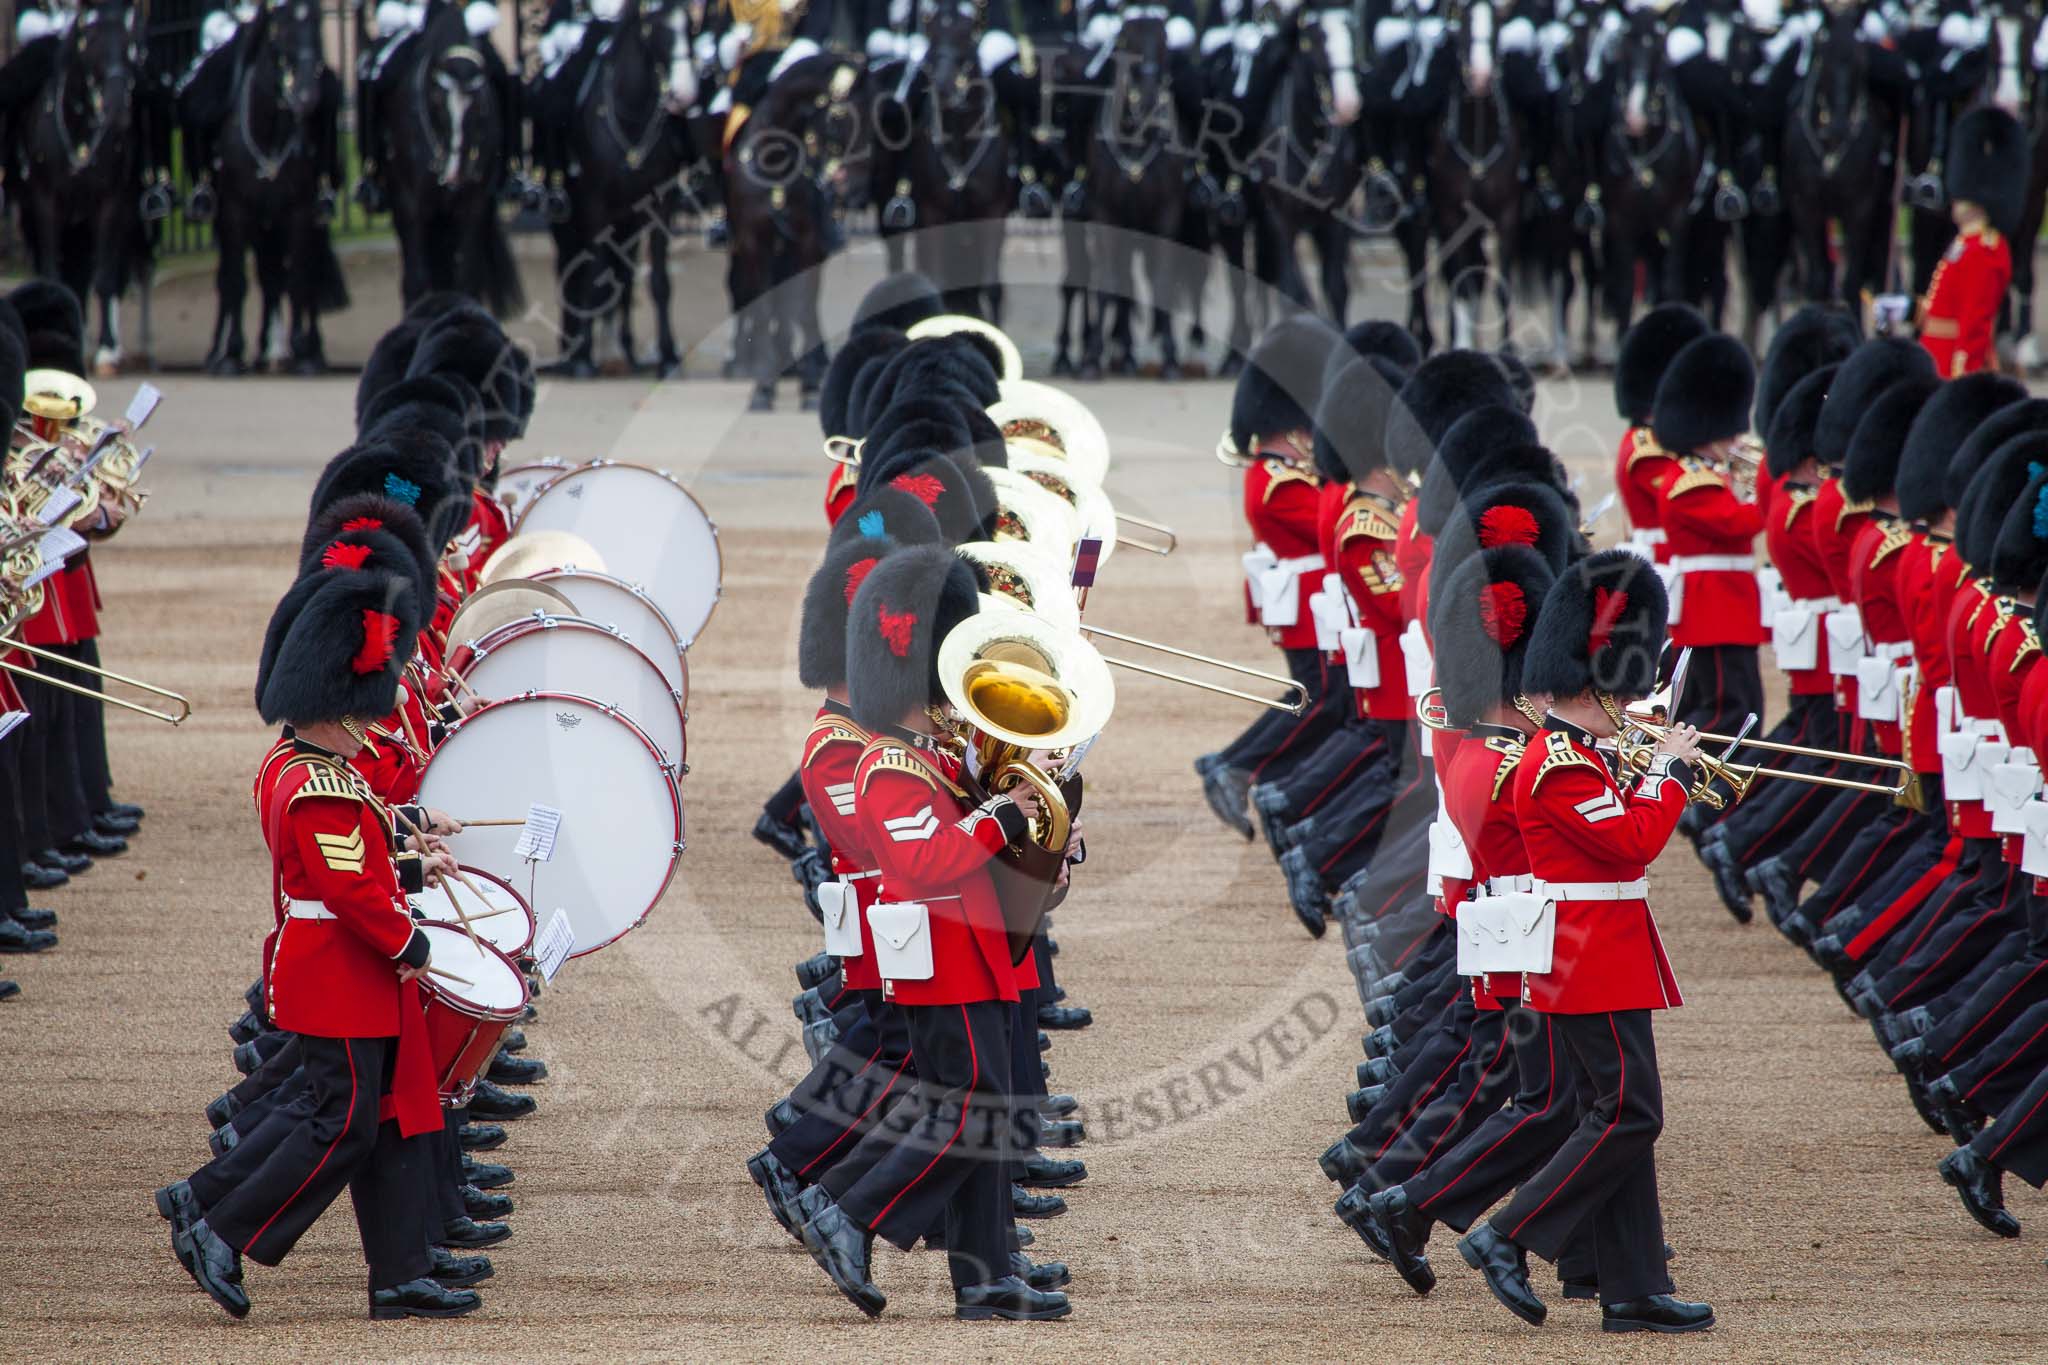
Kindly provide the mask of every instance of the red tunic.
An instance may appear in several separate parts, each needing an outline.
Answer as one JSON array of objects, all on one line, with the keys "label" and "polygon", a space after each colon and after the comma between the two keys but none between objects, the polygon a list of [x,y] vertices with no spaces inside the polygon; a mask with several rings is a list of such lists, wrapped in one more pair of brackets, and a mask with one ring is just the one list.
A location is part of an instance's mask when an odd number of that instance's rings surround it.
[{"label": "red tunic", "polygon": [[[1473,868],[1470,884],[1479,885],[1491,879],[1528,876],[1531,868],[1517,819],[1512,781],[1514,767],[1524,751],[1525,737],[1509,727],[1478,725],[1459,745],[1440,746],[1435,760],[1446,813],[1464,841]],[[1481,1008],[1497,1008],[1497,1000],[1518,998],[1522,992],[1520,976],[1486,976],[1475,985],[1475,1000]],[[1455,903],[1446,904],[1446,913],[1455,914]],[[1449,903],[1451,887],[1446,882],[1446,899]]]},{"label": "red tunic", "polygon": [[1727,479],[1707,462],[1690,458],[1679,463],[1683,472],[1663,483],[1662,520],[1670,556],[1666,562],[1681,573],[1680,597],[1672,612],[1671,637],[1680,646],[1760,645],[1764,639],[1759,588],[1755,574],[1754,543],[1764,524],[1758,505],[1738,499]]},{"label": "red tunic", "polygon": [[952,759],[885,735],[872,741],[861,755],[856,769],[855,816],[883,878],[877,899],[892,902],[918,901],[928,905],[934,975],[925,981],[884,980],[885,994],[906,1006],[941,1005],[1019,998],[1001,907],[987,864],[1007,843],[998,820],[972,804],[955,782]]},{"label": "red tunic", "polygon": [[[1765,541],[1771,562],[1778,570],[1787,594],[1797,603],[1815,603],[1831,599],[1835,594],[1809,528],[1817,495],[1811,489],[1780,487],[1765,518]],[[1832,679],[1826,667],[1825,634],[1818,615],[1809,629],[1817,635],[1816,667],[1791,671],[1788,688],[1793,695],[1824,695],[1832,692]]]},{"label": "red tunic", "polygon": [[1998,230],[1979,224],[1959,232],[1934,270],[1923,303],[1919,340],[1934,360],[1937,374],[1949,379],[1994,366],[1994,335],[2000,307],[2013,276],[2010,248]]},{"label": "red tunic", "polygon": [[479,487],[472,491],[472,516],[455,543],[467,558],[467,565],[461,576],[466,595],[475,591],[480,584],[484,566],[494,552],[511,534],[505,509],[492,494]]},{"label": "red tunic", "polygon": [[99,635],[97,609],[102,605],[87,553],[82,551],[42,583],[44,598],[41,609],[21,624],[18,636],[23,643],[41,647],[76,644]]},{"label": "red tunic", "polygon": [[[1997,718],[1997,702],[1985,664],[1990,650],[1991,636],[2001,622],[2000,602],[1980,580],[1971,579],[1955,593],[1947,623],[1949,655],[1958,711],[1973,720],[1992,720]],[[1961,838],[1993,838],[1989,812],[1981,801],[1949,799],[1947,805],[1951,832]]]},{"label": "red tunic", "polygon": [[[1267,547],[1282,563],[1319,558],[1320,482],[1312,472],[1277,458],[1261,458],[1246,470],[1243,507],[1255,542]],[[1294,624],[1268,628],[1269,637],[1283,650],[1314,649],[1316,643],[1313,619],[1307,597],[1321,588],[1322,567],[1306,567],[1295,580],[1298,614]]]},{"label": "red tunic", "polygon": [[1403,626],[1401,603],[1407,578],[1398,565],[1398,509],[1374,494],[1358,492],[1345,504],[1335,537],[1336,565],[1363,627],[1372,632],[1379,679],[1377,686],[1355,690],[1361,716],[1403,723],[1415,714],[1406,690],[1404,657],[1400,642]]},{"label": "red tunic", "polygon": [[[1844,499],[1839,478],[1831,476],[1821,481],[1811,510],[1810,524],[1818,556],[1826,571],[1834,597],[1845,603],[1854,603],[1854,592],[1849,580],[1850,550],[1854,538],[1868,517],[1868,507],[1851,508]],[[1862,727],[1856,716],[1857,685],[1853,674],[1834,677],[1835,704],[1837,710],[1851,721],[1854,734],[1860,738]]]},{"label": "red tunic", "polygon": [[1403,623],[1418,620],[1427,621],[1426,598],[1429,566],[1433,552],[1433,538],[1420,532],[1418,526],[1418,500],[1410,499],[1404,508],[1398,529],[1396,548],[1396,565],[1402,576],[1400,606]]},{"label": "red tunic", "polygon": [[824,507],[828,525],[835,526],[845,512],[857,498],[858,471],[856,467],[834,462],[833,471],[829,477],[824,498]]},{"label": "red tunic", "polygon": [[[1897,579],[1912,535],[1901,525],[1888,517],[1869,517],[1851,548],[1850,581],[1863,621],[1865,636],[1873,656],[1886,656],[1893,665],[1911,656],[1910,635]],[[1901,752],[1902,734],[1898,723],[1875,721],[1873,732],[1878,747],[1886,756],[1897,756]]]},{"label": "red tunic", "polygon": [[1964,580],[1961,559],[1947,550],[1947,542],[1919,533],[1902,553],[1898,577],[1898,592],[1913,645],[1918,675],[1909,703],[1910,716],[1902,738],[1903,755],[1917,773],[1938,775],[1941,770],[1936,702],[1938,690],[1953,683],[1947,647],[1947,620],[1955,595]]},{"label": "red tunic", "polygon": [[[1652,776],[1631,791],[1622,791],[1598,752],[1580,735],[1549,730],[1532,739],[1514,771],[1515,812],[1534,877],[1545,883],[1635,883],[1667,843],[1686,805],[1685,787],[1674,778]],[[1578,900],[1558,899],[1552,971],[1528,977],[1527,1002],[1546,1013],[1589,1013],[1673,1007],[1683,1003],[1646,899]]]},{"label": "red tunic", "polygon": [[808,805],[833,850],[833,870],[848,879],[855,903],[849,912],[856,918],[861,946],[860,956],[841,958],[842,975],[848,988],[878,991],[882,989],[865,912],[875,900],[879,882],[863,826],[855,814],[854,786],[859,759],[873,737],[855,723],[847,712],[829,702],[820,709],[805,744],[800,776]]},{"label": "red tunic", "polygon": [[1679,473],[1679,462],[1657,445],[1648,427],[1630,427],[1623,435],[1617,455],[1615,482],[1630,526],[1637,534],[1639,543],[1649,546],[1657,563],[1666,561],[1670,554],[1663,522],[1663,486]]}]

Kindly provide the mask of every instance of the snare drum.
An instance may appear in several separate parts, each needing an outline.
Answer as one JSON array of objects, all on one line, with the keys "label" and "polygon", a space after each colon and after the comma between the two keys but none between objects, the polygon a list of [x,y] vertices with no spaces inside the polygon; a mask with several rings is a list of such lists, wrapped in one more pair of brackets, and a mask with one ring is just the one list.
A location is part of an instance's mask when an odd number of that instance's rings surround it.
[{"label": "snare drum", "polygon": [[522,511],[515,529],[521,535],[543,531],[567,531],[605,549],[603,570],[641,587],[666,615],[681,645],[687,649],[708,622],[721,594],[722,561],[716,528],[696,498],[665,472],[637,465],[599,461],[567,472],[544,487]]},{"label": "snare drum", "polygon": [[511,621],[478,641],[459,672],[464,684],[487,701],[528,693],[555,692],[592,698],[610,705],[641,726],[681,772],[686,759],[686,739],[680,699],[657,666],[632,641],[608,627],[575,617],[548,616]]},{"label": "snare drum", "polygon": [[442,888],[430,888],[408,897],[409,905],[426,919],[453,923],[450,898],[471,921],[476,935],[516,961],[530,949],[538,925],[526,901],[513,887],[487,871],[476,868],[462,868],[463,873],[482,895],[482,899],[456,878],[444,878]]},{"label": "snare drum", "polygon": [[[522,1017],[529,998],[526,980],[512,960],[488,942],[474,943],[460,926],[429,921],[418,926],[430,942],[429,970],[417,977],[426,1003],[427,1032],[440,1097],[453,1105],[464,1103],[496,1052],[505,1029]],[[435,968],[464,980],[434,974]]]},{"label": "snare drum", "polygon": [[478,812],[480,799],[490,803],[482,815],[511,817],[540,802],[563,812],[550,860],[528,863],[518,853],[519,827],[471,826],[446,841],[462,866],[481,867],[522,890],[539,920],[563,910],[574,934],[577,957],[606,946],[642,922],[667,887],[683,847],[682,809],[674,773],[647,732],[619,712],[587,697],[545,693],[496,700],[451,726],[423,772],[417,800],[452,813]]}]

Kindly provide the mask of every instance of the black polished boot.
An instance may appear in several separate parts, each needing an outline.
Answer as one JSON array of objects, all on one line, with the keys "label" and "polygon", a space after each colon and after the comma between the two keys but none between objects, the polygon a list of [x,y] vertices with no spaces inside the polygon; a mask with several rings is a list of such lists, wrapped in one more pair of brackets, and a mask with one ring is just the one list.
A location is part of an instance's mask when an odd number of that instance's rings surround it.
[{"label": "black polished boot", "polygon": [[801,1115],[789,1098],[784,1098],[771,1107],[763,1117],[771,1137],[778,1137],[799,1121]]},{"label": "black polished boot", "polygon": [[479,1080],[468,1107],[473,1117],[483,1120],[495,1121],[517,1119],[533,1113],[538,1105],[533,1096],[506,1091],[488,1079]]},{"label": "black polished boot", "polygon": [[481,1255],[467,1256],[456,1255],[438,1247],[430,1248],[432,1258],[428,1276],[448,1288],[461,1288],[481,1282],[494,1276],[494,1268],[489,1258]]},{"label": "black polished boot", "polygon": [[747,1173],[764,1195],[770,1211],[780,1226],[791,1235],[800,1237],[803,1220],[796,1214],[796,1207],[803,1188],[797,1177],[769,1149],[765,1148],[746,1162]]},{"label": "black polished boot", "polygon": [[1079,1184],[1087,1178],[1087,1171],[1083,1161],[1054,1159],[1035,1152],[1023,1161],[1017,1179],[1018,1184],[1029,1187],[1046,1188],[1063,1188]]},{"label": "black polished boot", "polygon": [[2021,1231],[2019,1221],[2005,1207],[2002,1194],[2002,1172],[1976,1154],[1972,1147],[1962,1146],[1941,1161],[1939,1168],[1942,1179],[1956,1189],[1971,1217],[1986,1229],[2001,1237],[2017,1238]]},{"label": "black polished boot", "polygon": [[1060,1216],[1067,1211],[1068,1205],[1062,1196],[1051,1194],[1034,1194],[1020,1186],[1012,1184],[1012,1216],[1017,1218],[1038,1220]]},{"label": "black polished boot", "polygon": [[21,864],[21,873],[24,884],[29,890],[47,890],[65,886],[70,880],[69,874],[60,868],[32,861],[26,861]]},{"label": "black polished boot", "polygon": [[1781,922],[1798,908],[1798,894],[1799,880],[1793,870],[1778,856],[1763,860],[1746,871],[1745,880],[1747,887],[1764,897],[1768,912],[1774,922]]},{"label": "black polished boot", "polygon": [[491,1150],[503,1145],[507,1138],[507,1132],[501,1125],[493,1123],[465,1123],[458,1129],[458,1143],[465,1151],[478,1151]]},{"label": "black polished boot", "polygon": [[1039,1006],[1037,1013],[1037,1023],[1042,1029],[1059,1030],[1076,1030],[1088,1027],[1092,1022],[1092,1012],[1085,1007],[1048,1004]]},{"label": "black polished boot", "polygon": [[1077,1120],[1065,1120],[1049,1119],[1041,1121],[1038,1145],[1043,1148],[1065,1149],[1079,1145],[1086,1137],[1084,1122]]},{"label": "black polished boot", "polygon": [[839,971],[840,965],[838,958],[828,953],[821,952],[797,964],[794,969],[798,981],[804,989],[814,989]]},{"label": "black polished boot", "polygon": [[116,856],[127,851],[128,845],[124,838],[89,828],[64,845],[65,851],[88,860]]},{"label": "black polished boot", "polygon": [[510,1214],[514,1208],[514,1201],[507,1195],[488,1193],[474,1186],[465,1184],[459,1188],[467,1215],[474,1220],[498,1219]]},{"label": "black polished boot", "polygon": [[37,953],[56,947],[58,940],[57,935],[47,930],[29,930],[10,917],[0,916],[0,953],[13,954]]},{"label": "black polished boot", "polygon": [[1206,802],[1217,817],[1248,841],[1256,836],[1246,809],[1252,775],[1245,770],[1221,763],[1214,763],[1205,767],[1199,759],[1196,766],[1200,773]]},{"label": "black polished boot", "polygon": [[461,1175],[463,1183],[473,1186],[480,1190],[496,1189],[513,1183],[515,1175],[511,1168],[504,1165],[478,1161],[464,1152],[461,1159]]},{"label": "black polished boot", "polygon": [[1346,1097],[1346,1108],[1354,1124],[1363,1123],[1374,1107],[1384,1098],[1388,1091],[1388,1087],[1383,1085],[1361,1087]]},{"label": "black polished boot", "polygon": [[1072,1115],[1079,1109],[1079,1103],[1076,1097],[1070,1094],[1050,1094],[1040,1098],[1038,1105],[1041,1114],[1048,1118],[1064,1118]]},{"label": "black polished boot", "polygon": [[962,1287],[956,1290],[956,1318],[963,1320],[1050,1320],[1066,1317],[1072,1310],[1066,1294],[1035,1289],[1018,1276],[1009,1276],[986,1284]]},{"label": "black polished boot", "polygon": [[1336,1140],[1318,1159],[1318,1166],[1329,1179],[1341,1185],[1349,1186],[1359,1178],[1371,1163],[1371,1157],[1346,1136]]},{"label": "black polished boot", "polygon": [[512,1234],[510,1226],[504,1223],[480,1223],[466,1216],[446,1220],[439,1236],[435,1238],[435,1245],[464,1251],[479,1250],[508,1240]]},{"label": "black polished boot", "polygon": [[809,846],[803,830],[798,826],[776,820],[765,812],[758,817],[752,832],[754,838],[775,851],[786,860],[793,860]]},{"label": "black polished boot", "polygon": [[1280,859],[1280,865],[1285,877],[1290,905],[1297,917],[1313,937],[1321,938],[1327,930],[1327,909],[1328,897],[1321,878],[1304,850],[1296,848],[1287,851]]},{"label": "black polished boot", "polygon": [[33,931],[54,929],[58,921],[57,912],[47,909],[22,906],[5,912],[8,917],[25,929]]},{"label": "black polished boot", "polygon": [[1489,1223],[1482,1222],[1457,1244],[1460,1253],[1467,1264],[1484,1275],[1490,1290],[1499,1302],[1524,1321],[1541,1327],[1547,1315],[1547,1309],[1530,1287],[1525,1251],[1493,1228]]},{"label": "black polished boot", "polygon": [[174,1238],[189,1231],[200,1219],[200,1211],[188,1181],[180,1180],[171,1185],[157,1189],[153,1194],[157,1210],[171,1225]]},{"label": "black polished boot", "polygon": [[886,1298],[872,1280],[870,1271],[873,1235],[853,1222],[834,1204],[828,1204],[802,1226],[800,1235],[805,1247],[843,1295],[870,1318],[878,1317],[886,1306]]},{"label": "black polished boot", "polygon": [[1743,870],[1723,840],[1717,840],[1701,845],[1700,857],[1712,874],[1717,892],[1724,906],[1738,924],[1749,924],[1753,918],[1752,892],[1745,881]]},{"label": "black polished boot", "polygon": [[52,848],[39,851],[34,854],[34,861],[46,867],[52,867],[72,875],[76,875],[90,869],[93,860],[89,856],[69,853]]},{"label": "black polished boot", "polygon": [[1930,1079],[1923,1088],[1927,1102],[1957,1145],[1967,1147],[1981,1129],[1981,1125],[1963,1102],[1959,1086],[1953,1077],[1947,1074]]},{"label": "black polished boot", "polygon": [[1413,1209],[1401,1187],[1395,1186],[1376,1192],[1369,1198],[1367,1216],[1389,1249],[1389,1259],[1406,1284],[1419,1295],[1428,1295],[1436,1285],[1436,1277],[1425,1253],[1432,1220]]},{"label": "black polished boot", "polygon": [[1021,1252],[1013,1252],[1011,1256],[1012,1274],[1025,1280],[1034,1290],[1052,1290],[1061,1288],[1071,1281],[1070,1267],[1064,1262],[1034,1263]]},{"label": "black polished boot", "polygon": [[1661,1294],[1615,1304],[1602,1305],[1602,1330],[1606,1332],[1649,1332],[1671,1334],[1699,1331],[1711,1328],[1715,1320],[1711,1304],[1679,1300],[1671,1295]]},{"label": "black polished boot", "polygon": [[429,1277],[423,1277],[394,1287],[372,1291],[370,1295],[369,1314],[373,1320],[393,1320],[410,1317],[447,1318],[469,1314],[481,1305],[481,1297],[474,1290],[449,1288]]},{"label": "black polished boot", "polygon": [[202,1219],[182,1231],[174,1232],[171,1240],[174,1253],[200,1289],[237,1320],[247,1316],[251,1303],[244,1289],[240,1254],[215,1234]]},{"label": "black polished boot", "polygon": [[520,1085],[533,1084],[546,1078],[548,1071],[546,1063],[538,1059],[505,1055],[501,1052],[491,1063],[486,1074],[489,1081],[498,1084],[513,1084]]}]

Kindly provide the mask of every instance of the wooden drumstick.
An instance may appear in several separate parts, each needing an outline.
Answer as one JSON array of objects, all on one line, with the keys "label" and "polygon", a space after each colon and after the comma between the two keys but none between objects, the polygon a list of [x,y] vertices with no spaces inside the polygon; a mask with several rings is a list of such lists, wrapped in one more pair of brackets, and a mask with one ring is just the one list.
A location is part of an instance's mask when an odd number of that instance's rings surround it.
[{"label": "wooden drumstick", "polygon": [[474,946],[481,950],[482,945],[471,924],[471,917],[465,913],[445,880],[440,883],[440,888],[443,892],[463,929]]},{"label": "wooden drumstick", "polygon": [[458,823],[465,828],[480,827],[499,827],[522,826],[528,822],[524,816],[518,818],[466,819],[459,819]]},{"label": "wooden drumstick", "polygon": [[520,907],[516,905],[509,905],[496,908],[468,917],[471,922],[479,921],[510,913],[515,913],[519,911]]},{"label": "wooden drumstick", "polygon": [[462,985],[474,987],[475,983],[472,980],[429,964],[423,969],[426,974]]}]

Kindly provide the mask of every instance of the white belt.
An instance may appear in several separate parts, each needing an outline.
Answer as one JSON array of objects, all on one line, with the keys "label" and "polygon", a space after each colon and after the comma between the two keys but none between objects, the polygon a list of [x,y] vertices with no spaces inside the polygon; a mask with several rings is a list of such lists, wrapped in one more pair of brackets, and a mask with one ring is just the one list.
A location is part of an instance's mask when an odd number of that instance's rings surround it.
[{"label": "white belt", "polygon": [[1646,898],[1648,880],[1640,878],[1629,882],[1557,882],[1535,879],[1536,893],[1554,901],[1623,901]]},{"label": "white belt", "polygon": [[1708,555],[1674,556],[1666,562],[1670,569],[1679,573],[1713,571],[1748,572],[1757,568],[1757,559],[1754,554],[1744,555]]},{"label": "white belt", "polygon": [[332,920],[337,917],[320,901],[291,898],[286,898],[284,909],[287,918],[306,920]]},{"label": "white belt", "polygon": [[1838,598],[1830,596],[1821,598],[1799,598],[1791,599],[1791,606],[1818,614],[1839,610],[1843,606]]},{"label": "white belt", "polygon": [[1655,546],[1664,544],[1667,540],[1667,533],[1661,528],[1638,528],[1633,533],[1634,540],[1640,544]]},{"label": "white belt", "polygon": [[1484,883],[1488,894],[1495,897],[1532,892],[1536,885],[1536,880],[1532,875],[1524,875],[1490,878]]},{"label": "white belt", "polygon": [[880,871],[876,869],[861,872],[840,874],[838,880],[845,882],[852,882],[880,876]]},{"label": "white belt", "polygon": [[1912,657],[1914,647],[1910,641],[1884,643],[1870,643],[1867,652],[1872,656],[1894,661]]},{"label": "white belt", "polygon": [[1288,572],[1291,576],[1298,577],[1302,574],[1311,570],[1325,567],[1325,560],[1320,553],[1312,554],[1276,560],[1274,568]]}]

